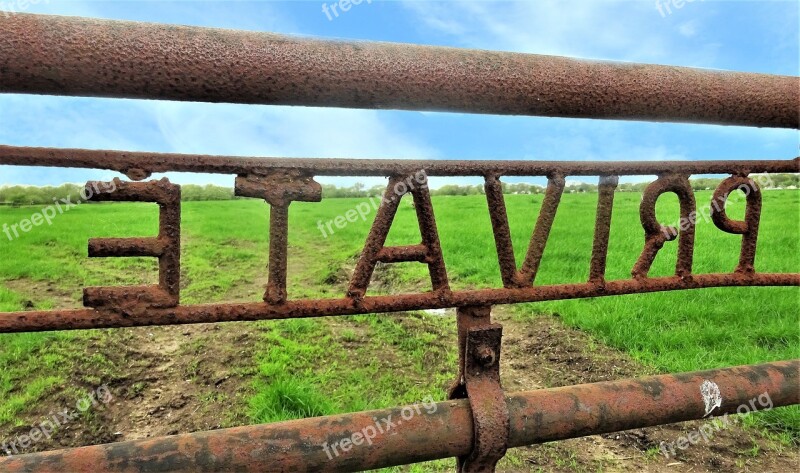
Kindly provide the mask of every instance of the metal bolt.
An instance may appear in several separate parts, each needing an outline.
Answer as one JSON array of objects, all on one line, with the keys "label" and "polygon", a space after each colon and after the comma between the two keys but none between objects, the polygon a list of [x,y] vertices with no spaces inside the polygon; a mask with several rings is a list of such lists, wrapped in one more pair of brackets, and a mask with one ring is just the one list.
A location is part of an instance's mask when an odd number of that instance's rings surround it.
[{"label": "metal bolt", "polygon": [[481,345],[475,352],[475,358],[482,366],[487,367],[492,365],[495,361],[496,355],[493,349],[485,345]]}]

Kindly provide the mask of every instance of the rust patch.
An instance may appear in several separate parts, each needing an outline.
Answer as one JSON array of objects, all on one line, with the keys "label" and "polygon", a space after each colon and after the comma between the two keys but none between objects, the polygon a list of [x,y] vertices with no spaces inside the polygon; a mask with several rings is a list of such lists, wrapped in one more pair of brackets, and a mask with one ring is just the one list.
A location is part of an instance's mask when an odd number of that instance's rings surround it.
[{"label": "rust patch", "polygon": [[[428,265],[433,291],[443,295],[450,291],[427,182],[427,176],[422,169],[412,174],[391,177],[361,255],[354,270],[347,294],[353,301],[355,305],[360,305],[363,299],[377,262],[390,263],[417,261]],[[413,197],[422,241],[419,245],[399,247],[385,247],[385,242],[403,196],[410,193]]]},{"label": "rust patch", "polygon": [[[640,206],[640,219],[645,232],[645,246],[631,273],[634,278],[645,278],[658,252],[663,246],[666,241],[671,241],[680,236],[679,241],[678,257],[676,265],[676,275],[682,278],[690,277],[692,270],[696,216],[696,207],[694,195],[687,175],[669,174],[660,177],[646,188]],[[667,192],[673,192],[678,196],[680,204],[680,221],[679,228],[661,225],[656,218],[656,202],[660,195]]]}]

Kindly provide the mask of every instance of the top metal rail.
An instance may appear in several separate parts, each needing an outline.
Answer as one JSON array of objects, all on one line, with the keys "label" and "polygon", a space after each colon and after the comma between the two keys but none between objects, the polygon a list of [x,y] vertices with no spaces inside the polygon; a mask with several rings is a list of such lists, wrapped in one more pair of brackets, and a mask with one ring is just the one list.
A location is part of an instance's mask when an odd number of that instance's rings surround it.
[{"label": "top metal rail", "polygon": [[562,57],[389,43],[330,41],[254,32],[54,16],[19,14],[0,17],[0,93],[19,93],[260,104],[463,112],[492,114],[682,122],[800,129],[800,89],[794,77],[651,65],[581,60]]}]

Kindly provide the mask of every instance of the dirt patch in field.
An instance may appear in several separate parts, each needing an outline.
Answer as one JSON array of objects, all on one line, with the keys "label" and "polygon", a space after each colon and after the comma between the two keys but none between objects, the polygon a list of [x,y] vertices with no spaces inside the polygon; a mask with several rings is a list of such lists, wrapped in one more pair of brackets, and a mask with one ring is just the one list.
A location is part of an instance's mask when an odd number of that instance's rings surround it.
[{"label": "dirt patch in field", "polygon": [[[375,266],[369,282],[369,295],[385,295],[392,294],[422,292],[430,290],[430,281],[407,281],[402,278],[403,270],[401,265],[412,265],[416,263],[382,263],[378,262]],[[312,284],[322,284],[331,289],[333,293],[345,294],[353,275],[356,264],[361,256],[360,251],[343,262],[333,262],[326,269],[321,278],[312,282]]]},{"label": "dirt patch in field", "polygon": [[125,381],[114,387],[121,401],[109,405],[107,418],[119,440],[130,440],[226,427],[245,423],[247,380],[245,370],[252,353],[248,348],[253,342],[252,324],[238,326],[202,324],[182,327],[149,327],[125,329],[112,343],[119,351],[120,363],[129,362],[129,374]]},{"label": "dirt patch in field", "polygon": [[26,453],[51,449],[130,440],[241,425],[245,423],[251,376],[245,371],[252,354],[249,348],[254,327],[250,323],[236,326],[202,324],[190,326],[132,328],[98,331],[85,339],[86,346],[82,349],[74,345],[82,340],[71,341],[72,348],[83,351],[72,357],[75,361],[65,385],[47,395],[22,416],[22,426],[2,431],[3,438],[11,439],[24,435],[54,412],[73,407],[78,399],[101,386],[107,387],[113,398],[106,404],[98,405],[88,411],[86,416],[73,420],[49,439],[45,439],[26,449]]},{"label": "dirt patch in field", "polygon": [[[27,453],[38,451],[213,429],[246,423],[247,400],[250,388],[250,374],[247,370],[251,363],[255,324],[204,324],[181,326],[126,328],[84,332],[79,338],[49,345],[42,350],[41,356],[56,353],[71,364],[64,367],[66,383],[47,394],[21,417],[21,426],[0,428],[0,438],[11,439],[30,433],[31,429],[65,408],[73,410],[78,400],[103,385],[108,388],[113,398],[106,404],[96,404],[82,416],[71,421],[49,438],[42,439],[23,451]],[[5,286],[30,299],[23,304],[32,310],[45,304],[57,309],[78,307],[75,297],[54,284],[26,280],[6,281]]]},{"label": "dirt patch in field", "polygon": [[10,290],[20,294],[28,295],[27,300],[23,300],[23,307],[27,310],[37,309],[41,308],[43,304],[46,304],[54,309],[60,309],[81,308],[80,290],[77,290],[72,293],[50,281],[33,281],[28,279],[4,280],[3,285]]}]

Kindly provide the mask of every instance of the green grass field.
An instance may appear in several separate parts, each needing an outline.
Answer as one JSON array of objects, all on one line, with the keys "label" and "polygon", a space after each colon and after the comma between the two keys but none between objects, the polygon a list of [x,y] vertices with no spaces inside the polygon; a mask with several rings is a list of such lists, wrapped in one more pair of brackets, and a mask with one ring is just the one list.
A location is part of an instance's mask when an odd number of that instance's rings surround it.
[{"label": "green grass field", "polygon": [[[414,313],[403,319],[375,316],[354,316],[350,325],[338,326],[330,319],[259,322],[263,335],[253,355],[255,374],[249,416],[257,422],[397,405],[434,395],[440,400],[453,372],[444,368],[429,372],[433,358],[439,366],[456,366],[454,320]],[[725,288],[527,304],[513,308],[519,321],[545,313],[558,313],[562,320],[627,353],[657,371],[676,372],[796,358],[800,355],[800,289],[794,288]],[[71,296],[77,308],[82,286],[156,282],[155,259],[86,258],[89,237],[147,236],[156,233],[157,207],[147,204],[83,205],[10,242],[0,233],[0,279],[30,282],[53,281],[56,290],[36,298],[35,309],[63,305],[56,294]],[[259,300],[265,277],[268,242],[268,206],[256,199],[212,202],[185,202],[182,207],[183,275],[182,303],[196,303],[229,300]],[[362,199],[331,199],[318,203],[296,203],[291,206],[289,282],[290,297],[342,297],[347,283],[347,275],[360,251],[374,214],[324,238],[317,226],[355,207]],[[68,346],[79,344],[86,333],[0,334],[0,424],[16,422],[17,416],[49,390],[57,389],[63,381],[63,364],[69,362]],[[453,288],[500,287],[500,275],[484,196],[440,196],[433,199],[446,264]],[[559,209],[536,284],[585,282],[588,274],[596,203],[596,194],[566,194]],[[764,198],[756,268],[762,272],[800,272],[800,191],[767,191]],[[608,256],[607,279],[627,279],[644,241],[638,218],[639,193],[617,193]],[[697,223],[694,273],[731,272],[737,263],[741,237],[720,232],[712,223]],[[508,195],[507,204],[517,259],[521,262],[541,203],[542,195]],[[378,359],[389,356],[356,346],[351,350],[329,350],[331,336],[357,339],[363,327],[410,362],[401,378],[390,373]],[[424,265],[405,263],[379,272],[381,291],[427,289],[427,269]],[[413,207],[402,204],[387,244],[418,243],[419,237]],[[757,421],[796,439],[800,430],[800,409],[793,407],[765,413]],[[11,287],[0,286],[0,311],[31,309],[28,298]],[[674,270],[676,241],[661,250],[650,275],[670,275]],[[677,199],[667,194],[659,200],[658,218],[669,225],[677,220]],[[38,210],[35,206],[0,209],[0,223],[14,224]],[[711,192],[697,193],[698,207],[709,206]],[[743,205],[728,210],[732,219],[743,216]],[[447,334],[449,339],[436,339],[431,332]]]}]

